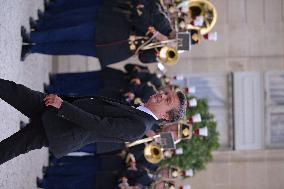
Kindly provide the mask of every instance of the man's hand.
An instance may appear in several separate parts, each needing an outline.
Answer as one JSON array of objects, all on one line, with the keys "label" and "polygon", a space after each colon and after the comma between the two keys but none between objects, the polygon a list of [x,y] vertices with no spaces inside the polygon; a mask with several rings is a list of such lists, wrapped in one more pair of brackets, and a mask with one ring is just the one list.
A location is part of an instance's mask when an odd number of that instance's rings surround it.
[{"label": "man's hand", "polygon": [[135,78],[131,79],[130,83],[136,85],[140,85],[141,84],[141,80],[138,78]]},{"label": "man's hand", "polygon": [[61,98],[54,94],[51,94],[47,95],[44,99],[45,106],[52,106],[58,109],[61,107],[63,100]]},{"label": "man's hand", "polygon": [[170,168],[165,167],[163,168],[162,168],[158,171],[158,175],[159,173],[162,177],[166,178],[169,178],[169,172],[170,174],[169,169]]},{"label": "man's hand", "polygon": [[147,137],[153,137],[157,134],[152,130],[149,130],[145,133]]},{"label": "man's hand", "polygon": [[167,41],[168,39],[168,37],[164,35],[157,31],[158,32],[154,32],[156,33],[154,34],[156,39],[159,41]]},{"label": "man's hand", "polygon": [[132,92],[128,92],[123,95],[128,98],[126,99],[130,101],[131,101],[135,98],[135,94],[132,93]]},{"label": "man's hand", "polygon": [[142,69],[138,66],[134,66],[133,71],[135,71],[140,72],[141,70]]},{"label": "man's hand", "polygon": [[144,5],[142,4],[138,4],[136,7],[137,15],[140,16],[143,14]]},{"label": "man's hand", "polygon": [[128,181],[127,177],[123,176],[121,179],[122,184],[123,183],[127,183]]},{"label": "man's hand", "polygon": [[136,162],[130,161],[129,163],[129,167],[126,169],[130,170],[137,171]]}]

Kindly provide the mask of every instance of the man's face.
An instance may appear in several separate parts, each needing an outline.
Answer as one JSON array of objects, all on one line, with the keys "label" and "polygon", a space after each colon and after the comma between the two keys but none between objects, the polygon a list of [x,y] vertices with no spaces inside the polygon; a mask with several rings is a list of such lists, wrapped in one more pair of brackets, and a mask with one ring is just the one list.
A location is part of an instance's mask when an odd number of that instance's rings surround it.
[{"label": "man's face", "polygon": [[151,96],[147,102],[147,105],[152,111],[153,109],[156,115],[159,119],[164,119],[168,120],[170,119],[168,114],[166,113],[169,111],[175,108],[176,110],[179,106],[179,100],[177,95],[176,92],[168,89],[164,90],[163,90],[156,94]]},{"label": "man's face", "polygon": [[161,181],[158,183],[156,183],[154,188],[157,189],[168,189],[169,187],[167,181]]},{"label": "man's face", "polygon": [[169,168],[167,167],[165,167],[161,169],[157,172],[164,178],[169,178]]}]

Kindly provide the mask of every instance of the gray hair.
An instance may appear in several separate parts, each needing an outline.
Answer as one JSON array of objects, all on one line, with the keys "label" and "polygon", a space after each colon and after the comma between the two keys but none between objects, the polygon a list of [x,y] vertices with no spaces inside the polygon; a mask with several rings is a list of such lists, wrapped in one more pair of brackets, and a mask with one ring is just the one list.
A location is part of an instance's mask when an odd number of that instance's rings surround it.
[{"label": "gray hair", "polygon": [[179,91],[176,92],[176,93],[179,100],[179,107],[177,108],[171,109],[171,110],[167,112],[170,118],[171,123],[172,122],[175,122],[181,119],[185,116],[187,104],[187,100],[185,94],[183,92]]}]

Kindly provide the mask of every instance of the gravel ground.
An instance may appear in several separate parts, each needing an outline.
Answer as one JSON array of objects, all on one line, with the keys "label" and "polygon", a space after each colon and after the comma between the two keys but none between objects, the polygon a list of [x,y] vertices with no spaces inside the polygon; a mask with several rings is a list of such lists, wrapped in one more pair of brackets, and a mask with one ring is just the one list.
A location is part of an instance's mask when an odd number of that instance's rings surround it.
[{"label": "gravel ground", "polygon": [[[43,91],[43,83],[48,81],[48,73],[52,68],[52,59],[50,56],[36,55],[32,55],[27,58],[25,62],[20,62],[21,43],[20,28],[22,24],[28,28],[28,21],[30,16],[36,17],[37,9],[43,7],[43,0],[0,0],[0,77],[24,84],[33,89]],[[39,150],[35,150],[25,155],[16,158],[0,166],[0,189],[32,189],[36,188],[36,176],[42,177],[41,169],[43,165],[47,165],[48,154],[46,148]],[[20,120],[28,121],[28,118],[23,115],[1,100],[0,101],[0,141],[19,130],[19,124]]]}]

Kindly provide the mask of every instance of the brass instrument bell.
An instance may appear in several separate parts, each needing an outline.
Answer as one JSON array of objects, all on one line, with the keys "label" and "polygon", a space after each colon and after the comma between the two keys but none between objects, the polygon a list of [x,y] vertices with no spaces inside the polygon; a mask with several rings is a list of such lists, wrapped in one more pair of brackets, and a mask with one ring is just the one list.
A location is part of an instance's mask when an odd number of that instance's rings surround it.
[{"label": "brass instrument bell", "polygon": [[156,164],[160,162],[163,158],[162,148],[158,145],[153,143],[148,143],[150,144],[146,143],[149,142],[153,141],[156,138],[160,137],[160,135],[155,135],[155,136],[138,140],[131,143],[127,143],[126,146],[128,147],[132,147],[141,144],[145,144],[144,152],[144,156],[147,161],[153,164]]},{"label": "brass instrument bell", "polygon": [[196,26],[197,25],[186,23],[182,23],[180,24],[185,24],[188,26],[183,26],[190,30],[199,30],[201,35],[204,35],[210,32],[216,23],[217,21],[217,10],[215,6],[208,0],[186,0],[188,1],[183,1],[179,3],[177,3],[176,8],[179,9],[183,10],[183,12],[187,12],[187,13],[191,19],[194,19],[202,17],[203,18],[203,22],[202,22]]},{"label": "brass instrument bell", "polygon": [[163,155],[161,147],[160,147],[156,144],[146,144],[146,147],[144,149],[144,153],[145,159],[149,162],[153,164],[157,164],[158,163],[163,159]]},{"label": "brass instrument bell", "polygon": [[178,57],[178,53],[176,49],[176,48],[171,47],[167,46],[165,46],[161,48],[158,55],[158,59],[163,63],[167,64],[168,65],[175,65],[177,63]]},{"label": "brass instrument bell", "polygon": [[204,18],[204,22],[202,26],[199,26],[200,34],[203,35],[207,34],[213,28],[216,23],[217,19],[217,11],[214,5],[208,0],[189,0],[189,15],[192,17],[203,16]]}]

